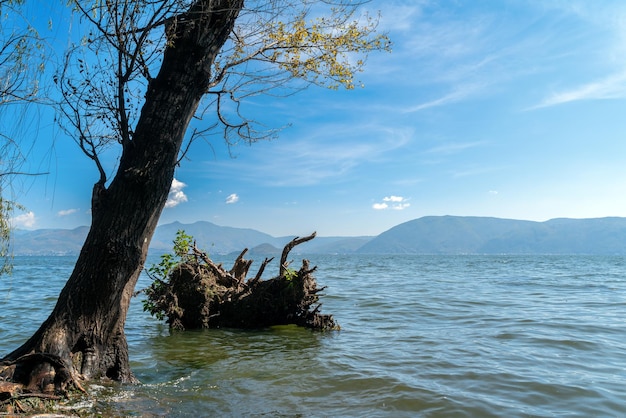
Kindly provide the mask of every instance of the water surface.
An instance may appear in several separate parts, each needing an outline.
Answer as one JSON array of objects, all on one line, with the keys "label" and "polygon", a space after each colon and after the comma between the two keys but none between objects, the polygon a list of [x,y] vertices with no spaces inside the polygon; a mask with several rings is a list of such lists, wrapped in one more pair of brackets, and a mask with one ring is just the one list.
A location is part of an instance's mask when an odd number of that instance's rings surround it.
[{"label": "water surface", "polygon": [[[159,416],[182,417],[213,416],[321,417],[330,416],[395,417],[510,417],[521,416],[552,417],[626,416],[626,396],[623,389],[626,378],[626,258],[594,256],[411,256],[307,256],[317,268],[318,283],[327,286],[321,311],[333,314],[343,329],[338,332],[318,333],[290,326],[255,331],[219,330],[172,332],[142,311],[140,298],[133,301],[126,326],[132,366],[142,385],[121,387],[93,387],[92,411],[109,416]],[[0,354],[14,349],[34,331],[50,311],[75,259],[68,257],[16,257],[13,277],[0,277]],[[269,277],[278,267],[270,265],[265,274]],[[139,288],[148,285],[147,277],[140,278]]]}]

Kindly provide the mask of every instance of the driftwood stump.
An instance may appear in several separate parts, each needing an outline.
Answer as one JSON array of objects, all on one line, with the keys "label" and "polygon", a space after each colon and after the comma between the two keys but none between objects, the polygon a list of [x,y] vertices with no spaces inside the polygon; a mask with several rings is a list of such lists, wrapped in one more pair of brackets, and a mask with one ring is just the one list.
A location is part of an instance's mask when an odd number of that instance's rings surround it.
[{"label": "driftwood stump", "polygon": [[264,281],[261,277],[267,265],[273,258],[265,259],[254,278],[246,279],[252,260],[243,259],[247,249],[243,250],[230,270],[226,270],[220,265],[216,264],[193,244],[192,255],[173,269],[167,281],[161,281],[157,286],[153,285],[145,291],[155,311],[159,311],[171,327],[177,329],[193,329],[226,327],[251,329],[279,325],[294,324],[313,329],[324,330],[339,329],[331,315],[320,314],[319,292],[326,288],[318,288],[313,273],[317,267],[310,268],[308,260],[303,260],[302,265],[298,271],[289,268],[288,253],[297,245],[315,238],[315,233],[306,237],[296,238],[287,244],[283,250],[280,262],[279,276]]}]

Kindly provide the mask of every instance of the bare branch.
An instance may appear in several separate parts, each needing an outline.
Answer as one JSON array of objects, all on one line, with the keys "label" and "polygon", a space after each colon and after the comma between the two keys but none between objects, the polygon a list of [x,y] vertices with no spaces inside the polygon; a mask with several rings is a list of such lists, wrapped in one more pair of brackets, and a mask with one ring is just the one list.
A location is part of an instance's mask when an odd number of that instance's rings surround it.
[{"label": "bare branch", "polygon": [[288,264],[287,260],[289,253],[294,247],[303,243],[311,240],[315,238],[317,232],[313,232],[311,235],[300,238],[301,237],[296,237],[285,246],[282,253],[280,263],[279,273],[279,277],[284,277],[286,272],[288,268]]},{"label": "bare branch", "polygon": [[[248,7],[241,12],[229,39],[212,63],[205,98],[195,116],[207,123],[206,127],[197,127],[181,149],[177,162],[185,158],[192,143],[197,139],[219,134],[229,146],[274,138],[283,127],[268,127],[246,114],[248,99],[260,95],[286,96],[297,93],[311,84],[334,88],[340,85],[352,88],[354,74],[361,70],[364,60],[357,59],[371,51],[386,48],[385,40],[375,34],[375,19],[354,15],[359,3],[347,0],[320,1],[300,0],[271,0],[267,2],[249,2]],[[61,112],[67,132],[77,138],[84,152],[95,161],[101,173],[111,170],[104,168],[96,156],[111,145],[121,145],[121,153],[133,142],[134,129],[155,73],[159,67],[165,50],[175,42],[181,29],[191,22],[199,22],[206,17],[201,0],[110,0],[95,3],[91,0],[73,0],[78,14],[92,28],[82,44],[68,54],[61,85],[66,111]]]},{"label": "bare branch", "polygon": [[50,174],[49,172],[43,172],[33,173],[29,172],[13,171],[6,171],[4,172],[0,172],[0,177],[11,176],[15,175],[26,176],[38,176]]}]

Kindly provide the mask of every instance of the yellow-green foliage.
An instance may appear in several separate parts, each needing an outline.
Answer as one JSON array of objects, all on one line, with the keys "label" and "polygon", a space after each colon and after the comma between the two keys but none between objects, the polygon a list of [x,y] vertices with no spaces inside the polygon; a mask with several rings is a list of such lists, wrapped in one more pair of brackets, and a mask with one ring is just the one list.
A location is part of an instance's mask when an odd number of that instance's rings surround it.
[{"label": "yellow-green foliage", "polygon": [[282,68],[288,71],[295,77],[302,78],[332,88],[337,88],[342,85],[348,89],[354,89],[354,74],[363,70],[364,60],[357,57],[375,50],[390,50],[390,42],[386,35],[375,34],[375,23],[368,17],[364,25],[356,21],[345,22],[343,17],[336,16],[328,18],[322,17],[307,23],[302,16],[289,24],[278,22],[273,23],[269,34],[268,55],[269,60],[276,63]]},{"label": "yellow-green foliage", "polygon": [[357,15],[358,8],[347,2],[338,1],[333,8],[318,7],[314,15],[306,0],[286,0],[272,2],[267,11],[257,10],[241,17],[233,31],[230,42],[215,61],[212,85],[216,86],[235,74],[246,80],[238,84],[249,92],[253,83],[262,86],[259,91],[265,91],[286,85],[290,79],[299,79],[325,87],[336,89],[342,86],[350,90],[360,84],[355,79],[355,75],[362,71],[368,54],[374,51],[390,51],[391,43],[386,35],[377,32],[377,19],[367,15]]}]

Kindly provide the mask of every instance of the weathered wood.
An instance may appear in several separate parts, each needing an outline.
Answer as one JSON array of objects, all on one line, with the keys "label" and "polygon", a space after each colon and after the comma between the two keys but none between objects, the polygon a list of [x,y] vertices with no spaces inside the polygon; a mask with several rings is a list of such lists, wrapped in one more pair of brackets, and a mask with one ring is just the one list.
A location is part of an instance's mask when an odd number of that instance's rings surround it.
[{"label": "weathered wood", "polygon": [[181,329],[230,327],[237,328],[262,328],[274,325],[294,324],[319,330],[339,329],[331,315],[320,314],[319,292],[326,287],[319,288],[313,274],[317,267],[310,268],[308,260],[303,260],[301,268],[297,271],[284,268],[290,250],[299,244],[315,238],[315,233],[303,238],[297,238],[288,243],[283,250],[279,276],[265,281],[260,278],[271,259],[265,259],[255,277],[246,282],[245,278],[252,262],[243,258],[247,250],[242,251],[234,263],[233,268],[227,270],[216,264],[203,252],[194,247],[191,252],[196,257],[191,257],[173,269],[167,281],[152,286],[147,293],[151,302],[164,316],[171,327]]},{"label": "weathered wood", "polygon": [[264,271],[267,265],[272,261],[273,261],[274,257],[270,257],[272,258],[265,258],[256,275],[253,279],[252,278],[251,284],[258,282],[261,278]]},{"label": "weathered wood", "polygon": [[281,257],[280,264],[279,277],[283,278],[288,268],[289,263],[287,261],[288,255],[291,250],[296,246],[305,242],[312,240],[316,236],[316,232],[314,232],[310,235],[302,238],[298,237],[295,238],[286,245],[283,250]]}]

